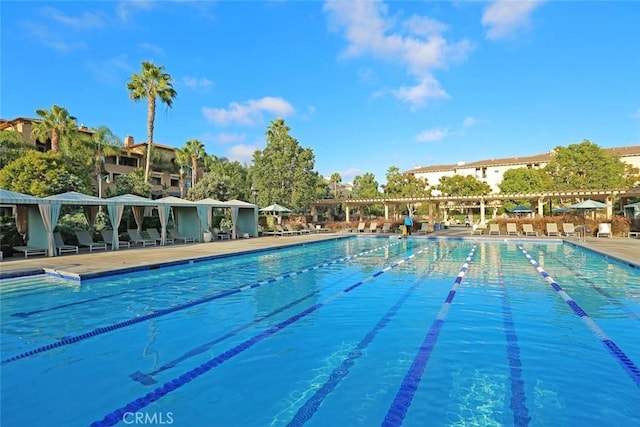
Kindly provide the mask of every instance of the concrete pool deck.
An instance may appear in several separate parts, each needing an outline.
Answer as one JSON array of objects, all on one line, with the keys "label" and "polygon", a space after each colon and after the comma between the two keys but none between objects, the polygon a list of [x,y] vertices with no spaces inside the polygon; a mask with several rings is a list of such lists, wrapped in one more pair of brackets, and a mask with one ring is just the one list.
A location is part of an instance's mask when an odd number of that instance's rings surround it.
[{"label": "concrete pool deck", "polygon": [[[178,244],[159,247],[136,248],[113,251],[84,252],[56,257],[44,257],[40,256],[24,259],[21,254],[17,254],[0,262],[0,278],[41,273],[45,271],[71,278],[89,278],[97,275],[149,268],[162,264],[187,262],[187,261],[268,249],[274,249],[294,245],[352,236],[352,233],[337,232],[279,237],[268,236],[256,238],[220,241],[208,243]],[[527,237],[472,235],[468,228],[460,227],[453,227],[448,229],[429,234],[425,237],[471,238],[481,240],[509,240],[564,241],[621,261],[640,269],[640,238],[603,238],[587,237],[585,243],[574,237],[550,238],[545,236]],[[365,233],[364,236],[375,236],[376,234]],[[424,234],[416,237],[420,238],[425,238]]]}]

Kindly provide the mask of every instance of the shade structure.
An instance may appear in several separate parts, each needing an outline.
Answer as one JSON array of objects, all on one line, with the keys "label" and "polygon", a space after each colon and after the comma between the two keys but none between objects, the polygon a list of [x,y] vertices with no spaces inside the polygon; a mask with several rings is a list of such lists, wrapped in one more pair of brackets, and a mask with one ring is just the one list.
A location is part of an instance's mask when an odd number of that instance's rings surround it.
[{"label": "shade structure", "polygon": [[515,213],[531,213],[532,211],[529,207],[521,205],[518,205],[516,206],[510,210],[510,212]]},{"label": "shade structure", "polygon": [[569,211],[570,211],[570,209],[566,207],[557,207],[559,208],[554,208],[552,209],[552,213],[565,213]]},{"label": "shade structure", "polygon": [[589,199],[569,206],[570,209],[581,209],[585,210],[592,209],[605,209],[611,207],[611,206],[601,202]]},{"label": "shade structure", "polygon": [[276,203],[266,207],[260,209],[260,212],[266,213],[270,213],[275,215],[280,214],[293,212],[291,210],[287,208]]}]

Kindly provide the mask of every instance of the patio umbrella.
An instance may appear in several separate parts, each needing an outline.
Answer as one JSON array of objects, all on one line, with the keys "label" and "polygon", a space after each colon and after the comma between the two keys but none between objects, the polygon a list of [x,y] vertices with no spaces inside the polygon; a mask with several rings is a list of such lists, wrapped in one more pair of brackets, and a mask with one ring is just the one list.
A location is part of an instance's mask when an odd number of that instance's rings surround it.
[{"label": "patio umbrella", "polygon": [[598,209],[603,209],[611,207],[611,206],[601,202],[589,199],[580,202],[567,207],[571,209],[576,209],[582,211],[583,217],[582,223],[583,231],[583,241],[586,234],[585,225],[585,216],[587,211]]},{"label": "patio umbrella", "polygon": [[532,211],[529,207],[521,205],[518,205],[511,209],[512,214],[513,213],[531,213]]},{"label": "patio umbrella", "polygon": [[274,215],[279,215],[285,213],[289,213],[293,212],[289,209],[285,207],[278,204],[273,204],[271,205],[260,209],[260,212],[266,213],[270,213]]}]

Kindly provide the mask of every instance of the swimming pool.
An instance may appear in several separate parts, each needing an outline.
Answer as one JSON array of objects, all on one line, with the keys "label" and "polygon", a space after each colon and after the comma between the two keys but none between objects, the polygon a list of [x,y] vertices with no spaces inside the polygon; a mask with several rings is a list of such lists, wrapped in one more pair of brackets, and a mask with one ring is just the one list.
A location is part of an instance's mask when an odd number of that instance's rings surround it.
[{"label": "swimming pool", "polygon": [[43,276],[1,281],[1,420],[3,426],[100,425],[250,426],[489,425],[638,425],[640,388],[640,271],[567,244],[532,241],[488,242],[480,240],[395,239],[356,237],[76,282]]}]

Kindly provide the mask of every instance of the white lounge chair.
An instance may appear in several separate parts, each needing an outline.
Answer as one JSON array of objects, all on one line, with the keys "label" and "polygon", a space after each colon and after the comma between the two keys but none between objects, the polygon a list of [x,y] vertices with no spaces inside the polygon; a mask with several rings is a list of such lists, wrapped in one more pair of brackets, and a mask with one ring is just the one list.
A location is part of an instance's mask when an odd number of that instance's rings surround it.
[{"label": "white lounge chair", "polygon": [[108,245],[104,242],[95,242],[92,237],[90,231],[80,230],[76,230],[75,233],[78,240],[79,245],[85,247],[89,247],[91,253],[94,249],[97,250],[106,250]]},{"label": "white lounge chair", "polygon": [[546,232],[547,236],[560,236],[560,232],[559,231],[556,223],[547,223],[546,226]]},{"label": "white lounge chair", "polygon": [[471,235],[483,235],[485,228],[480,227],[478,224],[473,224],[471,227]]},{"label": "white lounge chair", "polygon": [[152,239],[144,239],[141,235],[137,230],[138,229],[128,229],[127,231],[129,235],[130,239],[130,242],[134,244],[139,244],[143,246],[143,247],[150,246],[156,246],[156,240]]},{"label": "white lounge chair", "polygon": [[501,235],[500,226],[500,225],[496,223],[493,223],[489,225],[489,230],[488,234],[491,235]]},{"label": "white lounge chair", "polygon": [[289,224],[286,224],[284,227],[285,229],[293,235],[294,234],[302,234],[302,231],[295,229]]},{"label": "white lounge chair", "polygon": [[426,235],[429,231],[429,224],[426,222],[422,222],[421,225],[420,230],[419,228],[416,232],[416,234],[422,234]]},{"label": "white lounge chair", "polygon": [[376,233],[377,231],[377,222],[372,222],[369,227],[370,228],[366,229],[366,232],[372,233]]},{"label": "white lounge chair", "polygon": [[224,240],[226,239],[229,240],[231,239],[231,234],[222,230],[217,228],[213,228],[211,231],[212,234],[215,239]]},{"label": "white lounge chair", "polygon": [[517,230],[517,224],[515,223],[508,223],[506,224],[507,230],[507,235],[513,235],[518,236],[519,234]]},{"label": "white lounge chair", "polygon": [[606,237],[610,238],[612,237],[611,224],[609,223],[600,223],[598,229],[596,236],[597,237]]},{"label": "white lounge chair", "polygon": [[[157,244],[161,244],[162,242],[161,234],[157,229],[153,228],[147,228],[146,231],[150,238],[155,240]],[[165,244],[173,244],[174,242],[173,238],[166,236],[165,239]]]},{"label": "white lounge chair", "polygon": [[28,256],[35,255],[47,255],[47,250],[48,249],[31,246],[14,246],[13,248],[15,251],[24,253],[26,259]]},{"label": "white lounge chair", "polygon": [[356,231],[359,233],[363,233],[365,230],[366,224],[364,222],[360,222]]},{"label": "white lounge chair", "polygon": [[[107,229],[103,229],[102,231],[101,229],[101,234],[104,240],[107,245],[112,245],[113,239],[113,230]],[[130,241],[118,240],[118,246],[121,247],[125,247],[130,248]]]},{"label": "white lounge chair", "polygon": [[79,250],[78,246],[73,245],[69,245],[64,242],[62,237],[59,232],[53,232],[54,238],[55,248],[59,256],[60,254],[67,253],[75,253],[77,254]]},{"label": "white lounge chair", "polygon": [[576,228],[573,223],[564,223],[562,224],[563,234],[566,236],[575,236],[576,234]]},{"label": "white lounge chair", "polygon": [[538,236],[538,232],[533,229],[533,225],[531,224],[523,224],[522,229],[523,227],[523,232],[525,236]]},{"label": "white lounge chair", "polygon": [[182,236],[178,234],[177,235],[177,231],[172,229],[168,229],[167,232],[170,237],[175,241],[179,241],[180,240],[184,242],[182,243],[195,243],[195,238],[186,236]]}]

